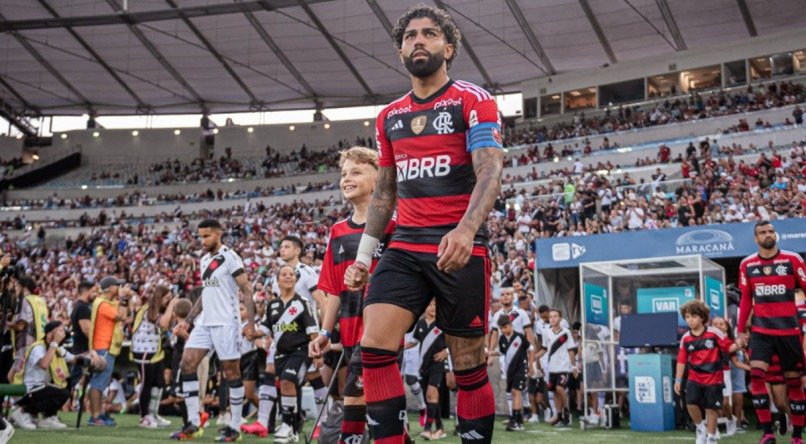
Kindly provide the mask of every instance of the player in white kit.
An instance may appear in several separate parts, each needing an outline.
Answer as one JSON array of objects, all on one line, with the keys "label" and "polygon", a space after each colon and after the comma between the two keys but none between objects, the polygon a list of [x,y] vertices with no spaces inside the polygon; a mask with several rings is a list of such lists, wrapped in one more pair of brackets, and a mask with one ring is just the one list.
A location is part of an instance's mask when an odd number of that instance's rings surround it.
[{"label": "player in white kit", "polygon": [[[198,224],[198,232],[203,248],[208,253],[200,260],[201,276],[203,283],[202,294],[184,322],[186,327],[191,324],[195,325],[185,345],[181,363],[182,383],[188,419],[182,430],[173,434],[171,438],[179,440],[191,440],[204,434],[200,424],[197,367],[204,356],[212,349],[217,353],[230,388],[231,423],[221,430],[216,442],[232,442],[240,440],[241,436],[239,431],[244,393],[239,364],[241,335],[251,340],[255,337],[255,310],[252,287],[248,280],[242,261],[238,254],[221,243],[222,228],[217,220],[207,219]],[[238,293],[240,288],[248,316],[246,325],[242,329]]]}]

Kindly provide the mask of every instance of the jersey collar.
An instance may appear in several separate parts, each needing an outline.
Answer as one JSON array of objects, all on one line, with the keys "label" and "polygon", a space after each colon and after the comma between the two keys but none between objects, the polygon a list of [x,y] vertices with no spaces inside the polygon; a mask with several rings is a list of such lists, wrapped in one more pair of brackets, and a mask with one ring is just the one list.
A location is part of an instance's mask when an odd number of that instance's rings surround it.
[{"label": "jersey collar", "polygon": [[420,98],[416,96],[412,90],[410,93],[411,98],[414,103],[421,104],[425,104],[431,101],[445,93],[449,88],[453,85],[454,81],[449,79],[447,83],[438,90],[429,96],[425,98]]}]

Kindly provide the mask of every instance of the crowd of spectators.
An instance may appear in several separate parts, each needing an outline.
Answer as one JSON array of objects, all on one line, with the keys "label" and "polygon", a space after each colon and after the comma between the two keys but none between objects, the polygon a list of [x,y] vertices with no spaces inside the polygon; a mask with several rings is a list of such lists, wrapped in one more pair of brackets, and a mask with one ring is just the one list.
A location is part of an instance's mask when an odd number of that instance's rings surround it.
[{"label": "crowd of spectators", "polygon": [[[550,126],[531,126],[507,131],[505,135],[505,145],[512,146],[524,145],[611,133],[687,121],[762,110],[803,103],[806,99],[806,93],[803,84],[790,82],[773,82],[766,85],[749,85],[744,91],[736,90],[731,92],[720,90],[707,95],[696,92],[686,97],[667,99],[653,107],[633,106],[620,106],[615,109],[608,108],[602,115],[588,116],[583,112],[575,113],[571,121],[562,121]],[[793,121],[802,123],[802,110],[798,107],[793,113]],[[607,149],[611,148],[605,143],[598,149]],[[589,145],[582,150],[593,150]]]},{"label": "crowd of spectators", "polygon": [[[806,217],[806,143],[792,145],[788,152],[776,150],[760,153],[755,162],[734,161],[733,153],[714,159],[705,145],[699,147],[698,167],[689,171],[687,180],[670,181],[659,169],[650,181],[635,180],[627,174],[613,180],[591,172],[552,181],[534,188],[531,193],[505,186],[488,221],[491,234],[490,245],[502,263],[500,279],[530,280],[528,270],[534,266],[533,241],[539,237],[577,236],[624,231],[798,217]],[[299,235],[307,244],[304,260],[317,267],[324,253],[329,227],[350,210],[332,200],[308,204],[300,202],[267,206],[263,204],[190,214],[164,214],[149,221],[121,214],[110,216],[103,212],[97,219],[82,221],[87,226],[96,226],[90,232],[52,244],[45,242],[45,225],[24,231],[23,238],[0,234],[0,248],[18,258],[19,265],[38,278],[40,291],[47,296],[54,311],[67,313],[79,279],[117,273],[143,289],[161,282],[183,292],[198,282],[197,259],[201,248],[189,221],[207,217],[219,218],[225,224],[228,242],[240,253],[256,282],[263,282],[277,267],[276,249],[281,237],[290,234]]]},{"label": "crowd of spectators", "polygon": [[353,145],[373,147],[372,139],[358,136],[352,143],[347,140],[341,140],[326,149],[311,150],[304,144],[297,150],[293,150],[288,153],[281,153],[267,144],[265,157],[258,159],[239,159],[233,157],[231,148],[225,148],[225,154],[216,159],[195,159],[189,163],[177,159],[151,164],[143,175],[117,170],[103,170],[93,172],[87,179],[86,185],[91,186],[111,179],[127,186],[151,186],[184,183],[212,183],[230,180],[248,180],[334,171],[338,166],[338,153],[345,148]]}]

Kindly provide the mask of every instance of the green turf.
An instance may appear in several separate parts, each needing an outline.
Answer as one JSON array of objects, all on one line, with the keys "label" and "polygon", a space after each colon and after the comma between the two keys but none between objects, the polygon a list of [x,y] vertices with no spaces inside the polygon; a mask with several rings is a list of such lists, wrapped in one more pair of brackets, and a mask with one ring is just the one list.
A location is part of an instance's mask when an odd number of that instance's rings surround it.
[{"label": "green turf", "polygon": [[[694,442],[694,434],[683,432],[645,433],[633,432],[626,428],[614,430],[592,430],[580,431],[578,427],[562,430],[556,430],[542,423],[537,425],[528,424],[526,432],[505,432],[500,419],[497,421],[494,442],[511,444],[522,443],[544,442],[557,443],[607,443],[618,444],[673,443]],[[179,429],[175,427],[157,430],[140,429],[137,425],[138,416],[134,415],[116,415],[118,427],[87,427],[84,423],[79,431],[73,428],[56,431],[23,431],[18,429],[11,441],[12,444],[69,444],[73,443],[88,444],[100,444],[168,442],[170,433]],[[760,434],[754,430],[728,438],[723,438],[720,443],[750,444],[758,441]],[[197,442],[213,442],[217,428],[212,423],[206,430],[204,436]],[[75,414],[60,413],[61,420],[71,426],[75,426]],[[271,442],[271,438],[261,439],[251,436],[244,436],[243,442]],[[416,436],[421,431],[417,423],[412,423],[415,438],[418,443],[425,443],[423,439]],[[460,443],[459,439],[449,434],[449,437],[439,441],[446,443]],[[446,430],[450,434],[454,428],[451,420],[446,423]],[[170,418],[175,424],[179,423],[179,418]],[[789,442],[788,437],[778,442]]]}]

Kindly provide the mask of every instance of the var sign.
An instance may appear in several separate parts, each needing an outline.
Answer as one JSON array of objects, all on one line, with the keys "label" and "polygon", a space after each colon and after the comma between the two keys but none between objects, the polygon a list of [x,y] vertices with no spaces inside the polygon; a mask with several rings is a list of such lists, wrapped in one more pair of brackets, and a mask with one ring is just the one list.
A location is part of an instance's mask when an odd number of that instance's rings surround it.
[{"label": "var sign", "polygon": [[652,313],[673,312],[677,312],[679,308],[679,302],[677,298],[657,298],[653,299],[652,306]]}]

